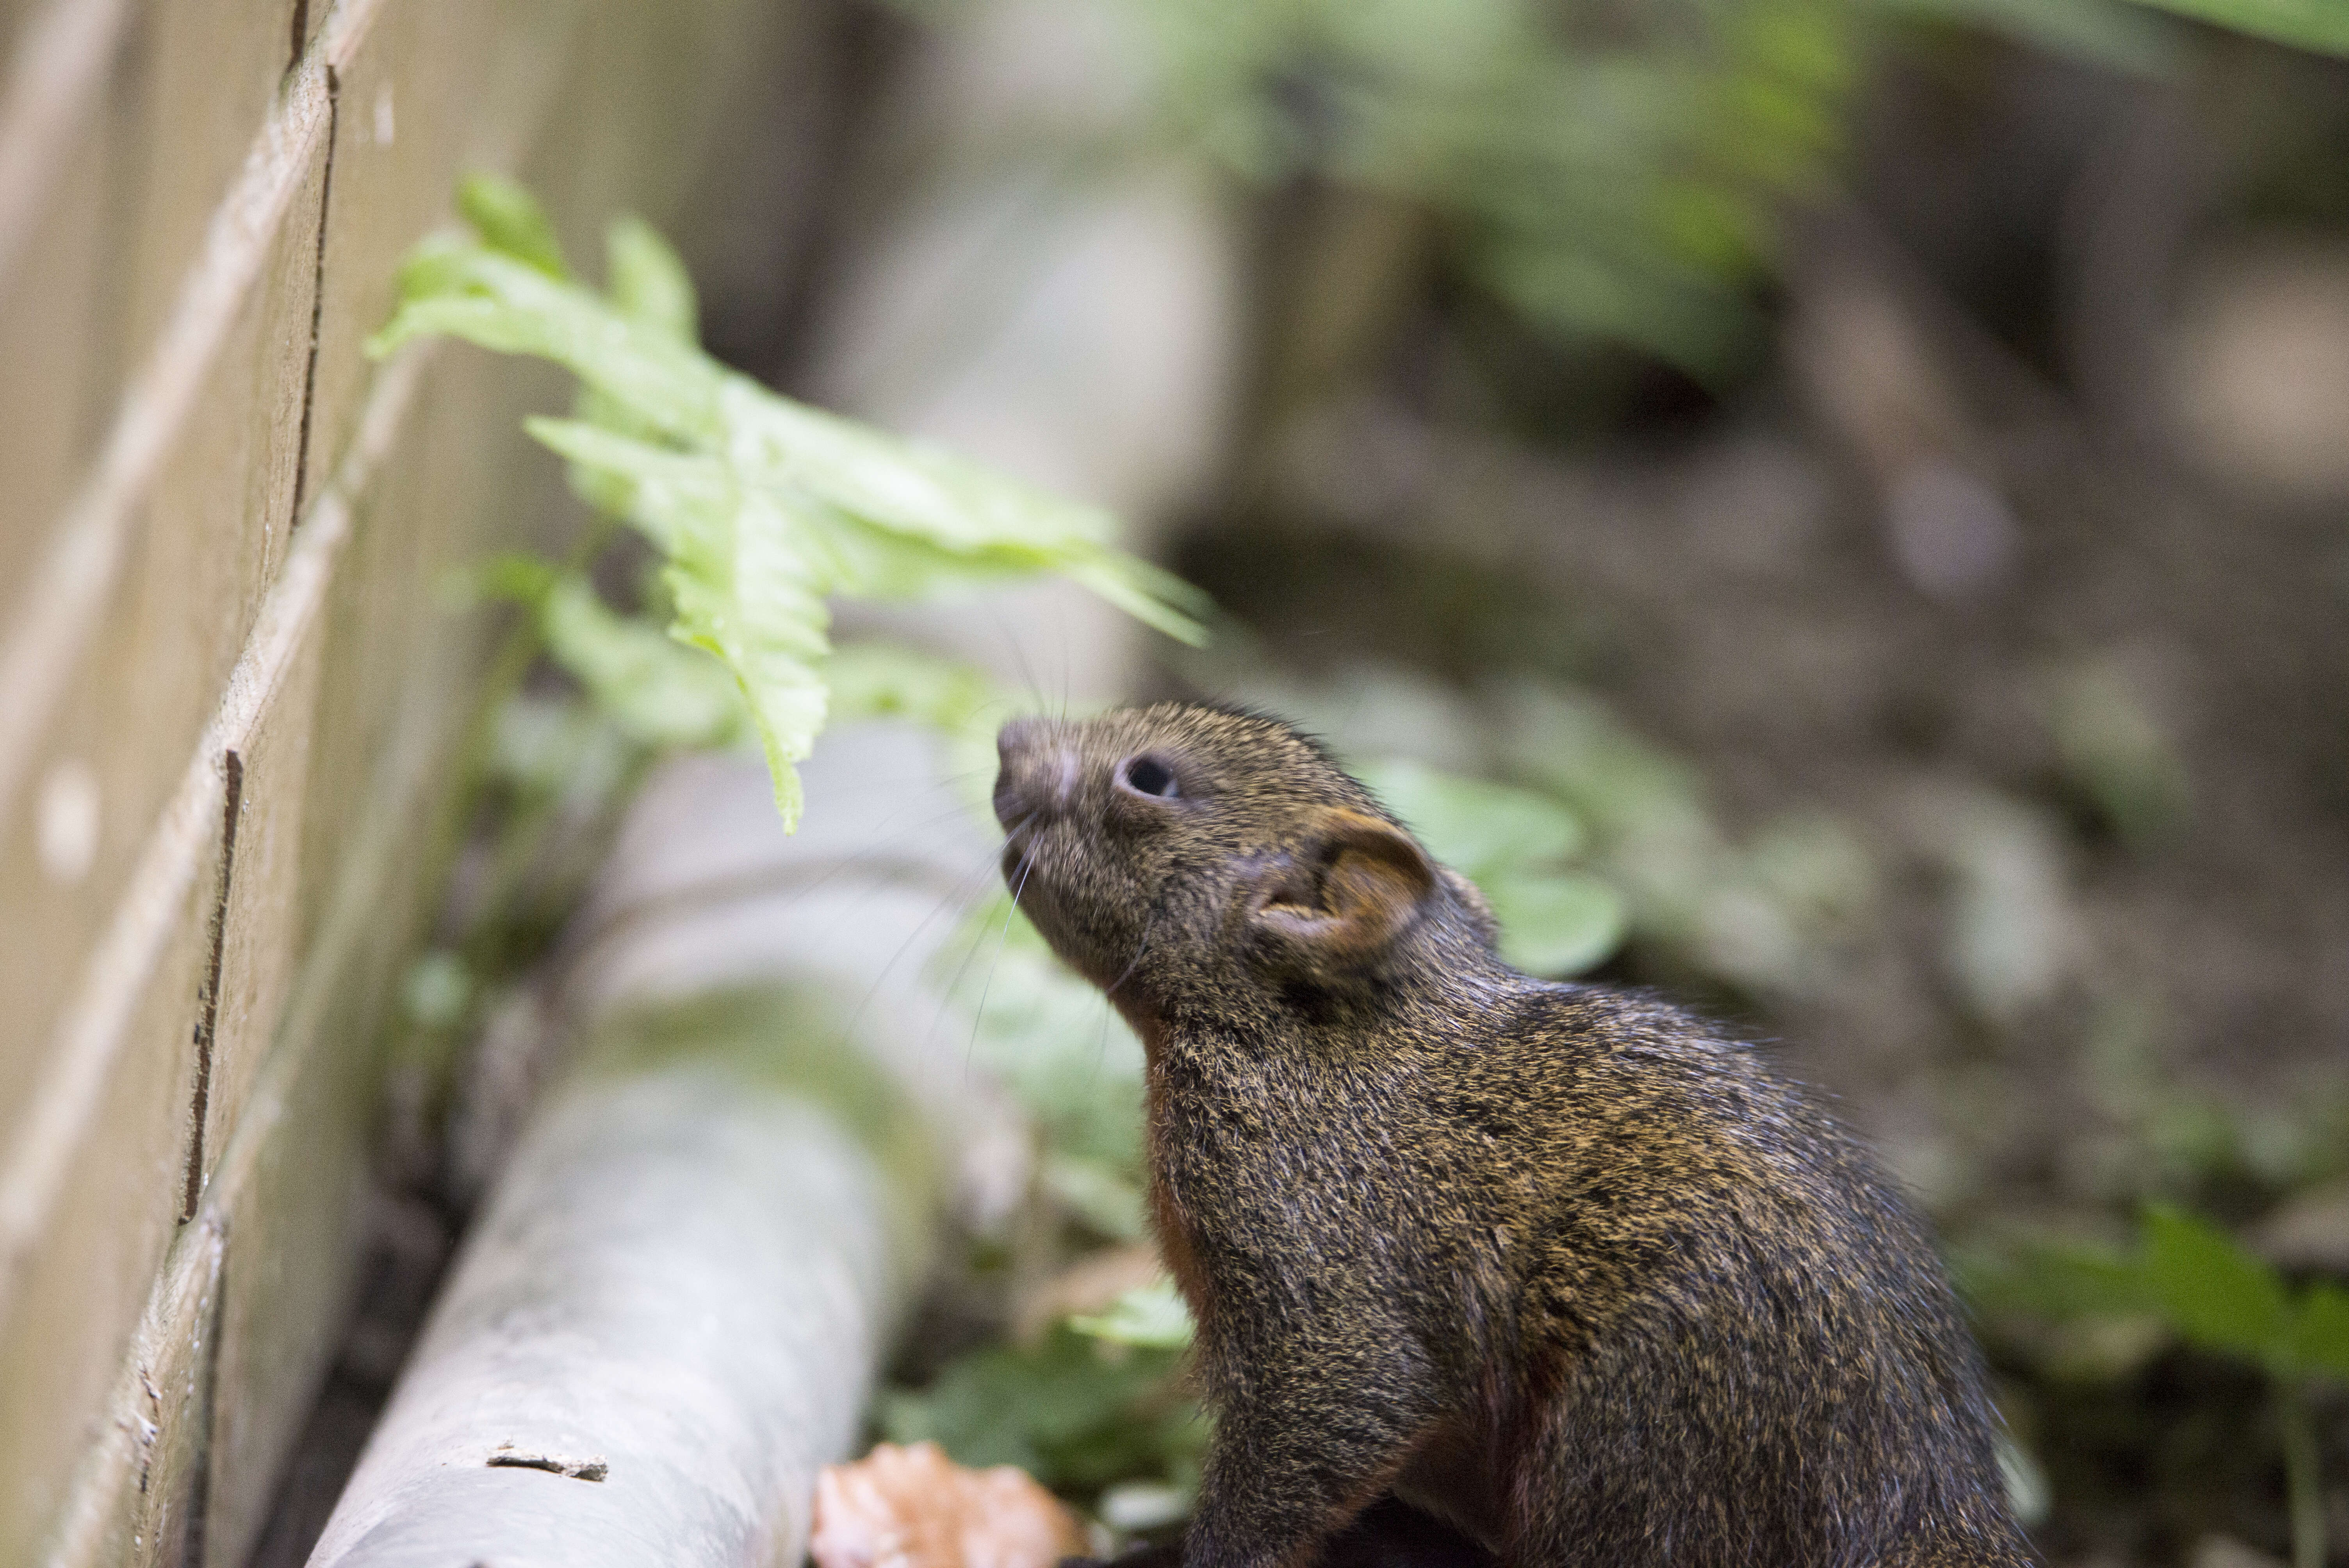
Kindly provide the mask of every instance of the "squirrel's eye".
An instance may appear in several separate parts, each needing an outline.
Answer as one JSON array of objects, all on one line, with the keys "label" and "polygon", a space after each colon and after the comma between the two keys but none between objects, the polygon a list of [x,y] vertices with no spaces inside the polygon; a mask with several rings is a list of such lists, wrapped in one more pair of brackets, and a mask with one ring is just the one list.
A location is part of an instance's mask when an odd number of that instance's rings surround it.
[{"label": "squirrel's eye", "polygon": [[1179,793],[1176,779],[1173,769],[1157,757],[1144,755],[1130,758],[1122,767],[1122,780],[1128,788],[1142,795],[1170,799],[1177,798]]}]

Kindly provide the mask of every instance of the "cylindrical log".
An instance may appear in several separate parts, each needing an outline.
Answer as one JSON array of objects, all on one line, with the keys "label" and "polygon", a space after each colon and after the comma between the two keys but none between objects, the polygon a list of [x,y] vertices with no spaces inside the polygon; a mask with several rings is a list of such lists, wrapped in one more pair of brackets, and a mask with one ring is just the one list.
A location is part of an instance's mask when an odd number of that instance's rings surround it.
[{"label": "cylindrical log", "polygon": [[891,1330],[917,1280],[945,1174],[968,1162],[973,1097],[941,1081],[963,1077],[958,1039],[919,998],[926,952],[955,925],[940,914],[940,882],[987,864],[985,846],[953,830],[951,801],[923,800],[929,841],[877,857],[888,796],[935,774],[926,750],[885,736],[830,743],[809,770],[811,820],[833,830],[783,840],[757,762],[692,759],[656,782],[637,809],[591,915],[606,934],[585,944],[556,1016],[584,1017],[588,1037],[525,1124],[369,1444],[311,1559],[312,1568],[711,1568],[799,1563],[816,1470],[848,1452]]}]

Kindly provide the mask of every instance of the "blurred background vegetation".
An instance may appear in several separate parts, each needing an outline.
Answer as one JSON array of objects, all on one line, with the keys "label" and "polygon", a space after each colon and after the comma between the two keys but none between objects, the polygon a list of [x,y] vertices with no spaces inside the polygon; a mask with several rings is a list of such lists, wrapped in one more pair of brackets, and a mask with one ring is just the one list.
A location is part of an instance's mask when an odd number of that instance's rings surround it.
[{"label": "blurred background vegetation", "polygon": [[[1113,654],[1079,626],[1014,681],[1037,701],[1201,693],[1255,701],[1318,729],[1495,902],[1526,968],[1657,988],[1722,1015],[1837,1100],[1933,1215],[1979,1311],[2013,1439],[2011,1480],[2051,1563],[2088,1565],[2349,1562],[2349,6],[2320,0],[826,0],[778,67],[772,146],[741,149],[738,221],[692,254],[711,352],[787,393],[958,438],[996,428],[934,395],[977,361],[1084,402],[1052,361],[1225,346],[1138,428],[1201,427],[1176,461],[1009,447],[980,455],[1137,515],[1137,547],[1213,596],[1215,639]],[[1029,1468],[1123,1532],[1178,1520],[1205,1432],[1174,1373],[1186,1329],[1142,1241],[1137,1047],[999,901],[973,913],[951,994],[1036,1130],[1033,1201],[970,1243],[876,1418],[879,1432]],[[600,707],[534,682],[480,751],[487,837],[409,999],[423,1048],[442,1048],[550,944],[585,863],[564,822],[599,820],[658,752],[740,729],[723,696],[642,701],[674,661],[631,665],[576,584],[665,618],[670,603],[625,542],[554,577],[503,569]],[[959,732],[976,776],[998,707],[972,678],[872,651],[839,667],[836,714],[913,713]],[[1140,191],[1175,191],[1133,245],[1094,244],[1078,273],[1050,252],[1071,215]],[[1166,287],[1168,257],[1209,257],[1210,286]]]}]

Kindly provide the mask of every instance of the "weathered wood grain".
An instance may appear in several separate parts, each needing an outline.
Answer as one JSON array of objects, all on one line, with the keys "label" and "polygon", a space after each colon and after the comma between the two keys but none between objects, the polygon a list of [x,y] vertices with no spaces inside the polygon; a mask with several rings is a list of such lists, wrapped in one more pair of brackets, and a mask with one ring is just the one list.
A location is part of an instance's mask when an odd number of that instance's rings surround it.
[{"label": "weathered wood grain", "polygon": [[203,934],[210,891],[195,870],[215,837],[221,796],[217,781],[191,779],[153,852],[143,861],[122,918],[98,947],[78,1015],[63,1043],[59,1072],[47,1082],[49,1115],[11,1142],[5,1189],[0,1191],[0,1287],[7,1296],[0,1324],[0,1562],[26,1563],[64,1497],[67,1478],[78,1455],[103,1429],[105,1397],[178,1218],[176,1190],[183,1155],[194,1001],[206,954]]},{"label": "weathered wood grain", "polygon": [[[234,876],[226,828],[235,756],[254,754],[256,737],[316,645],[336,560],[348,536],[348,512],[320,505],[291,551],[183,774],[65,1008],[16,1139],[0,1161],[0,1443],[39,1443],[5,1469],[11,1492],[0,1496],[0,1529],[35,1537],[55,1511],[64,1471],[88,1436],[85,1413],[96,1410],[183,1205],[195,1113],[198,1026],[217,972],[213,948],[224,870]],[[20,1561],[11,1543],[0,1535],[0,1561]]]},{"label": "weathered wood grain", "polygon": [[52,770],[66,759],[85,769],[98,799],[98,848],[81,881],[61,881],[41,861],[41,793],[18,793],[1,841],[0,904],[26,936],[23,958],[0,979],[0,1015],[17,1022],[0,1046],[0,1106],[33,1109],[28,1094],[78,960],[115,907],[126,872],[185,764],[294,536],[294,500],[317,255],[317,201],[324,186],[324,138],[314,141],[252,286],[221,325],[205,377],[193,385],[179,432],[160,447],[145,488],[109,520],[122,534],[104,596],[93,593],[88,624],[73,626],[60,700],[21,760]]},{"label": "weathered wood grain", "polygon": [[206,1451],[202,1440],[212,1385],[223,1238],[215,1225],[203,1223],[182,1228],[167,1258],[120,1368],[98,1439],[89,1446],[74,1478],[72,1497],[52,1550],[51,1562],[74,1568],[119,1568],[187,1562],[199,1544]]},{"label": "weathered wood grain", "polygon": [[136,126],[135,71],[126,42],[130,0],[55,0],[36,15],[17,15],[21,36],[0,87],[0,361],[10,372],[0,383],[0,582],[21,581],[88,457],[120,369],[117,330],[128,272],[114,252],[129,207],[128,170]]},{"label": "weathered wood grain", "polygon": [[460,655],[480,641],[423,619],[344,618],[336,612],[377,593],[398,602],[402,577],[367,574],[369,543],[397,536],[418,521],[398,504],[408,478],[431,460],[432,414],[449,392],[445,358],[419,391],[380,385],[339,485],[304,526],[342,529],[347,536],[323,624],[320,724],[345,710],[336,698],[366,655],[405,664],[419,686],[392,705],[374,744],[359,756],[314,753],[303,871],[317,891],[306,901],[285,894],[282,914],[308,910],[298,972],[267,1056],[217,1162],[205,1202],[233,1240],[223,1295],[206,1540],[207,1561],[238,1564],[257,1536],[291,1440],[326,1370],[347,1302],[367,1181],[366,1150],[380,1098],[382,1022],[425,910],[433,868],[413,847],[426,839],[429,812],[445,803],[450,757],[474,696],[461,677],[422,687],[435,664],[421,641],[437,631]]},{"label": "weathered wood grain", "polygon": [[140,108],[138,144],[126,173],[139,193],[137,225],[128,246],[130,273],[125,330],[134,356],[155,339],[174,303],[190,262],[201,247],[209,222],[243,165],[255,136],[295,62],[291,41],[294,14],[301,0],[150,0],[140,16],[136,95]]},{"label": "weathered wood grain", "polygon": [[556,5],[543,0],[405,0],[388,8],[358,45],[333,62],[338,87],[334,160],[336,189],[325,236],[320,331],[312,417],[314,440],[326,461],[333,461],[349,438],[370,371],[362,345],[388,318],[397,295],[398,260],[420,235],[454,222],[451,196],[461,175],[476,170],[521,170],[568,77],[578,37],[602,6]]},{"label": "weathered wood grain", "polygon": [[212,972],[199,998],[196,1074],[184,1214],[191,1218],[277,1029],[301,941],[293,926],[302,861],[309,745],[318,704],[326,624],[319,614],[289,662],[277,693],[237,752],[237,795],[224,820],[220,890],[212,940]]},{"label": "weathered wood grain", "polygon": [[0,47],[16,45],[0,85],[0,354],[31,369],[0,392],[0,914],[12,952],[0,978],[0,1563],[242,1563],[347,1314],[397,982],[427,916],[460,745],[503,612],[450,609],[439,589],[453,569],[523,542],[559,549],[579,521],[552,459],[519,438],[518,418],[568,396],[554,372],[465,350],[371,366],[360,345],[388,314],[398,256],[448,212],[457,177],[474,167],[514,170],[550,194],[567,234],[584,247],[613,209],[664,212],[745,59],[750,0],[655,7],[595,0],[0,0]]}]

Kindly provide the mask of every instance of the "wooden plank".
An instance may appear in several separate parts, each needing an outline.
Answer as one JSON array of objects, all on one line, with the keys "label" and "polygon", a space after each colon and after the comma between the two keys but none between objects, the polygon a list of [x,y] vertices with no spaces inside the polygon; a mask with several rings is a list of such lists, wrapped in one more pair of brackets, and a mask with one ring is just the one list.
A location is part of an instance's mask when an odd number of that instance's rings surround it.
[{"label": "wooden plank", "polygon": [[[222,315],[209,333],[202,378],[191,383],[174,428],[159,438],[136,490],[113,497],[106,512],[78,519],[78,539],[108,534],[104,575],[64,591],[91,602],[74,623],[48,616],[52,602],[32,603],[4,652],[43,661],[39,679],[63,687],[15,758],[0,754],[0,775],[14,763],[38,786],[20,792],[0,816],[0,921],[24,935],[19,958],[0,973],[0,1014],[16,1024],[0,1041],[0,1134],[31,1111],[26,1098],[77,962],[109,917],[134,858],[212,709],[286,551],[292,527],[316,276],[316,233],[327,153],[322,118],[265,235],[246,288],[201,300]],[[55,779],[78,776],[93,804],[97,830],[81,876],[57,875]]]},{"label": "wooden plank", "polygon": [[[0,1285],[16,1287],[0,1297],[0,1460],[16,1492],[0,1494],[0,1562],[24,1562],[55,1509],[61,1469],[82,1452],[81,1482],[58,1550],[99,1551],[85,1516],[107,1513],[104,1494],[119,1467],[103,1450],[106,1431],[77,1418],[98,1408],[105,1382],[90,1383],[91,1363],[109,1367],[142,1301],[150,1322],[177,1322],[179,1285],[171,1267],[150,1287],[183,1190],[195,1039],[214,962],[222,887],[234,889],[240,848],[230,834],[231,755],[253,758],[256,786],[276,778],[275,746],[299,736],[302,713],[315,699],[327,593],[350,533],[350,511],[335,489],[313,509],[159,830],[72,1007],[37,1099],[33,1136],[0,1167]],[[211,1193],[197,1225],[222,1233],[256,1162],[233,1138],[222,1155],[233,1173]],[[319,1136],[279,1094],[269,1109],[238,1118],[246,1150],[283,1124],[296,1140]],[[288,1171],[322,1194],[358,1178],[356,1160],[294,1156]],[[385,421],[394,424],[409,399],[417,365],[413,357],[387,379]],[[175,1429],[150,1439],[156,1451],[211,1452],[208,1439]],[[345,941],[388,972],[402,944]],[[378,905],[364,886],[352,900],[360,935]],[[172,1420],[209,1428],[208,1406],[179,1406]],[[371,863],[398,865],[397,836],[387,830]],[[367,861],[359,845],[343,845],[347,864]],[[6,1445],[40,1449],[46,1467]],[[338,1277],[331,1265],[308,1270],[316,1281]],[[379,1012],[380,986],[362,1011]]]},{"label": "wooden plank", "polygon": [[129,172],[141,194],[130,262],[129,295],[126,308],[127,340],[134,357],[154,341],[177,296],[182,277],[201,247],[208,223],[235,180],[295,59],[291,44],[294,15],[301,0],[171,0],[150,6],[142,20],[140,142]]},{"label": "wooden plank", "polygon": [[[110,624],[101,617],[134,552],[142,512],[159,472],[185,435],[198,399],[213,387],[220,354],[270,264],[289,212],[316,174],[331,117],[326,69],[315,61],[295,73],[258,135],[236,184],[215,214],[160,337],[129,382],[96,457],[32,571],[14,584],[9,616],[0,622],[0,820],[7,820],[43,755],[43,739],[91,645]],[[347,0],[356,8],[367,10],[371,0]]]},{"label": "wooden plank", "polygon": [[213,1350],[224,1245],[221,1231],[210,1220],[181,1229],[137,1329],[108,1406],[107,1419],[75,1475],[71,1499],[47,1560],[56,1568],[173,1568],[189,1561],[199,1539],[207,1453],[204,1439],[213,1381]]},{"label": "wooden plank", "polygon": [[236,792],[223,836],[224,890],[217,913],[212,970],[199,1001],[192,1143],[182,1212],[191,1217],[277,1031],[301,940],[295,923],[302,861],[309,746],[317,710],[326,619],[321,614],[290,663],[280,690],[236,755]]},{"label": "wooden plank", "polygon": [[98,1410],[182,1204],[190,1148],[197,1029],[205,994],[218,972],[212,939],[223,886],[233,884],[230,755],[252,756],[277,702],[307,698],[302,664],[317,636],[336,558],[349,534],[347,510],[322,504],[308,518],[222,688],[218,705],[65,1007],[17,1136],[0,1157],[0,1562],[16,1562],[56,1507],[87,1411]]},{"label": "wooden plank", "polygon": [[59,0],[36,17],[0,89],[0,363],[11,370],[0,382],[0,469],[10,480],[0,491],[0,583],[21,580],[67,499],[76,474],[87,459],[119,370],[118,318],[125,269],[114,253],[130,203],[126,168],[135,118],[135,76],[125,44],[127,0],[101,0],[79,6]]},{"label": "wooden plank", "polygon": [[360,1233],[349,1220],[382,1088],[381,1037],[398,979],[427,918],[437,869],[421,849],[443,839],[429,828],[456,783],[455,750],[478,699],[477,676],[502,615],[488,609],[452,612],[430,589],[451,566],[477,558],[558,487],[554,469],[510,437],[534,391],[504,363],[452,350],[437,360],[410,426],[353,510],[353,533],[332,603],[305,823],[302,985],[207,1201],[225,1208],[237,1243],[224,1300],[210,1549],[233,1564],[257,1537],[285,1459],[331,1359]]},{"label": "wooden plank", "polygon": [[[626,98],[626,128],[578,138],[630,76],[627,38],[603,40],[588,70],[573,47],[630,7],[402,0],[347,0],[299,24],[314,39],[218,212],[98,459],[0,634],[0,921],[53,931],[41,980],[0,1004],[57,1018],[42,1049],[0,1037],[0,1563],[22,1562],[81,1455],[64,1542],[78,1562],[167,1562],[186,1544],[154,1496],[125,1512],[133,1467],[175,1499],[204,1488],[203,1559],[231,1565],[248,1552],[347,1305],[366,1153],[381,1092],[380,1029],[430,892],[418,844],[452,780],[449,764],[498,614],[449,615],[431,591],[448,569],[529,539],[554,548],[576,521],[550,459],[518,437],[519,415],[565,400],[563,378],[543,368],[454,350],[407,434],[388,403],[412,368],[374,380],[357,346],[388,313],[396,257],[440,213],[463,168],[512,167],[554,191],[616,191],[678,164],[662,91]],[[30,886],[47,781],[79,776],[98,805],[88,868],[67,894]],[[116,1416],[170,1346],[204,1341],[218,1372],[212,1400],[159,1400],[129,1429],[93,1421],[111,1386]],[[673,86],[719,67],[743,0],[717,0],[681,17],[667,66]],[[190,1301],[187,1235],[226,1238],[218,1282]],[[179,1250],[154,1274],[191,1169],[205,1179]],[[302,452],[296,384],[312,387],[307,458]],[[291,530],[296,472],[314,500]],[[326,228],[301,232],[324,200]]]},{"label": "wooden plank", "polygon": [[0,78],[0,277],[5,277],[20,247],[36,232],[41,213],[50,206],[69,153],[104,102],[135,13],[133,0],[46,0],[40,5],[23,5]]},{"label": "wooden plank", "polygon": [[69,1468],[100,1429],[107,1392],[178,1217],[193,1010],[199,977],[208,956],[209,879],[196,873],[216,832],[220,791],[195,778],[145,866],[127,915],[92,968],[88,1019],[77,1032],[75,1066],[102,1054],[106,1060],[52,1087],[55,1101],[78,1110],[75,1127],[29,1133],[9,1147],[9,1171],[0,1181],[0,1288],[8,1294],[0,1328],[0,1563],[27,1563],[64,1497]]},{"label": "wooden plank", "polygon": [[[388,319],[396,301],[398,263],[420,236],[453,222],[452,195],[460,176],[476,170],[514,170],[547,118],[592,7],[539,0],[487,6],[472,0],[407,0],[387,10],[362,39],[326,38],[323,43],[340,85],[335,149],[335,194],[325,239],[318,356],[311,420],[315,448],[326,464],[337,460],[350,436],[371,371],[361,346]],[[543,385],[559,396],[560,382],[550,376]]]},{"label": "wooden plank", "polygon": [[[330,629],[312,757],[297,933],[309,934],[304,976],[350,966],[318,1018],[297,1000],[207,1202],[222,1205],[234,1243],[223,1296],[209,1550],[217,1563],[236,1563],[263,1527],[273,1486],[329,1361],[353,1263],[355,1181],[381,1090],[375,1044],[407,943],[425,913],[419,827],[452,779],[450,763],[500,614],[450,611],[434,589],[450,571],[522,544],[559,552],[578,522],[554,463],[518,434],[523,413],[563,405],[568,387],[548,370],[456,346],[437,362],[414,424],[353,505],[353,536],[328,612]],[[357,341],[389,312],[388,263],[443,212],[457,173],[469,167],[515,167],[535,182],[581,154],[570,128],[595,117],[614,57],[542,90],[500,67],[493,99],[513,121],[457,111],[466,83],[414,79],[449,70],[437,4],[387,13],[366,48],[336,67],[342,88],[313,439],[332,444],[367,371]],[[519,47],[542,67],[583,22],[570,11],[482,53]],[[351,845],[398,843],[400,866],[374,892],[356,898],[367,852]],[[383,831],[396,779],[426,775],[398,835]],[[409,139],[412,105],[432,124],[465,119],[465,138]],[[362,107],[388,87],[393,136],[382,139]],[[654,140],[667,129],[656,119],[636,129]]]},{"label": "wooden plank", "polygon": [[88,428],[102,372],[105,335],[98,315],[107,294],[104,242],[108,233],[109,143],[103,122],[70,150],[67,191],[17,257],[17,265],[0,286],[0,362],[12,369],[0,382],[0,469],[9,480],[0,490],[0,581],[14,580],[26,570],[89,450]]},{"label": "wooden plank", "polygon": [[402,965],[419,934],[429,891],[411,848],[423,830],[422,810],[445,799],[439,776],[450,738],[419,735],[407,756],[394,752],[356,821],[325,933],[314,945],[302,995],[218,1171],[211,1207],[224,1216],[237,1244],[222,1294],[218,1391],[212,1428],[204,1563],[233,1568],[246,1559],[265,1524],[280,1473],[333,1357],[340,1327],[347,1318],[367,1191],[367,1156],[382,1099],[384,1027]]},{"label": "wooden plank", "polygon": [[366,1155],[384,1083],[380,1048],[398,977],[429,913],[437,868],[418,849],[440,838],[430,823],[450,802],[453,753],[479,697],[474,680],[499,616],[480,609],[452,614],[428,588],[455,561],[469,558],[526,507],[507,504],[517,486],[553,489],[551,467],[518,463],[523,448],[509,438],[527,395],[505,364],[454,352],[439,356],[406,421],[395,423],[382,390],[371,397],[348,463],[351,536],[326,616],[327,638],[305,830],[335,852],[305,853],[302,925],[310,937],[290,1012],[206,1197],[237,1241],[223,1297],[207,1545],[209,1562],[237,1564],[257,1539],[293,1440],[325,1375],[348,1303]]}]

